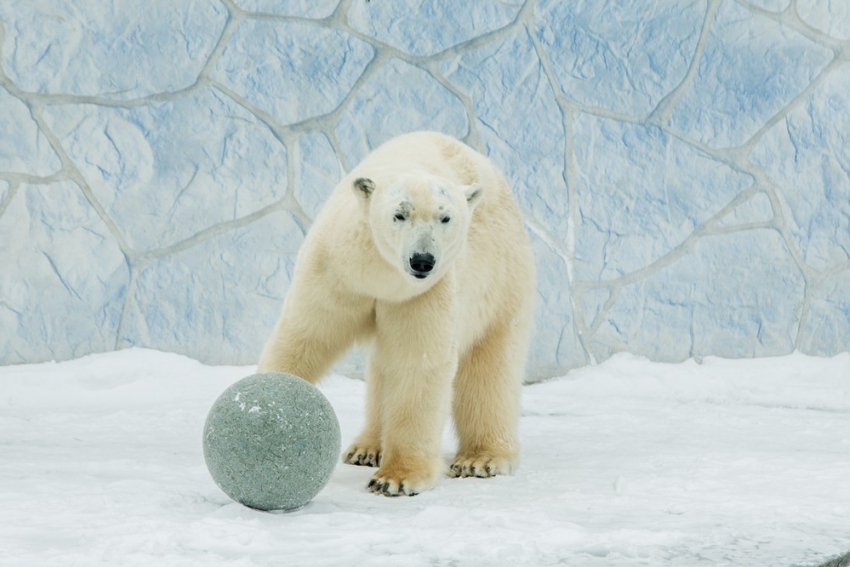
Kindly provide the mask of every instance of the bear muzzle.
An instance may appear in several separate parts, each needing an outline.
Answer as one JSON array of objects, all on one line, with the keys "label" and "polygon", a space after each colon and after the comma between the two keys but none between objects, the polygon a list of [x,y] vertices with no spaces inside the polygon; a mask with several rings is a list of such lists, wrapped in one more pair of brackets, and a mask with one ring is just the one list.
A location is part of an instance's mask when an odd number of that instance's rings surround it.
[{"label": "bear muzzle", "polygon": [[435,259],[433,255],[429,253],[414,253],[409,260],[410,272],[413,276],[419,279],[423,279],[427,277],[433,269],[435,265]]}]

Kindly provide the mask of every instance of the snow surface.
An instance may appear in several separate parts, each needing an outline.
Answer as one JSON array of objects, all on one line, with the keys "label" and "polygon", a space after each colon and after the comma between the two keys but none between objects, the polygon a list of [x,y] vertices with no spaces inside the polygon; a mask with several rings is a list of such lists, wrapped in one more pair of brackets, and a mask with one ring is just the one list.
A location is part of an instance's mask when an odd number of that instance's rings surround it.
[{"label": "snow surface", "polygon": [[[811,565],[850,549],[850,353],[822,359],[800,355],[733,361],[708,356],[702,363],[661,364],[622,354],[559,379],[524,388],[522,422],[523,463],[516,476],[491,479],[443,479],[437,489],[413,498],[386,499],[364,490],[372,469],[338,465],[328,486],[305,508],[289,514],[259,513],[232,502],[214,485],[202,461],[201,434],[208,407],[230,383],[253,372],[254,367],[210,367],[178,355],[134,348],[65,362],[0,367],[0,566],[215,565],[415,566],[420,565],[687,565],[772,566]],[[363,383],[334,375],[321,385],[340,418],[344,445],[352,440],[363,422]],[[454,442],[447,431],[444,451],[449,458]]]}]

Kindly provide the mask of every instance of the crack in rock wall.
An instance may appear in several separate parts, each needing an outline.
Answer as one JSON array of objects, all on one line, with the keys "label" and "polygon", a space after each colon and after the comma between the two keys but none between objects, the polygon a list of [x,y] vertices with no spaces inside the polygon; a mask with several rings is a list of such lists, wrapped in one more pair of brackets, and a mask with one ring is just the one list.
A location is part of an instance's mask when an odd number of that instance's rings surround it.
[{"label": "crack in rock wall", "polygon": [[[653,3],[576,0],[483,0],[471,3],[418,0],[403,3],[362,0],[149,0],[143,10],[116,1],[0,1],[0,364],[58,360],[135,345],[179,352],[212,364],[253,364],[278,315],[304,235],[336,181],[377,145],[400,133],[427,128],[452,134],[491,157],[503,171],[521,204],[537,261],[536,317],[527,380],[545,379],[625,351],[668,362],[707,356],[755,357],[799,351],[823,356],[850,350],[850,12],[844,3],[813,0],[671,0]],[[363,356],[355,351],[336,371],[361,373]]]}]

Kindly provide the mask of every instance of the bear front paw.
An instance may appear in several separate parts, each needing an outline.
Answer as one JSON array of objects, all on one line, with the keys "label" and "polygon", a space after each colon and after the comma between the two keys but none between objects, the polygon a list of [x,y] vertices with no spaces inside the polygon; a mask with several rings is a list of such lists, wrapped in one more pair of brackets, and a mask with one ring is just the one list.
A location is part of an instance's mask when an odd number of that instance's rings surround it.
[{"label": "bear front paw", "polygon": [[388,496],[399,496],[403,495],[414,496],[423,491],[433,489],[436,485],[436,475],[431,473],[425,473],[395,468],[383,467],[375,473],[366,487],[373,493]]},{"label": "bear front paw", "polygon": [[372,446],[371,444],[365,444],[353,443],[343,454],[343,463],[360,466],[379,467],[381,462],[382,453],[379,447]]},{"label": "bear front paw", "polygon": [[450,468],[450,475],[457,478],[473,477],[484,478],[500,475],[512,475],[516,467],[515,459],[485,454],[473,454],[471,455],[460,455],[456,456]]}]

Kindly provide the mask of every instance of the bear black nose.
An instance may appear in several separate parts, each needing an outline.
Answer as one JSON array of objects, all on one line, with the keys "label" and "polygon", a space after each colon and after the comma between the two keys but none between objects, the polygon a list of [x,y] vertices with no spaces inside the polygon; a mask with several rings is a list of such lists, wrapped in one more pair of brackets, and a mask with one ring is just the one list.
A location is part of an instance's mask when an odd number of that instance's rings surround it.
[{"label": "bear black nose", "polygon": [[424,279],[433,268],[435,264],[435,260],[433,255],[429,253],[421,254],[423,253],[414,253],[409,262],[414,276],[420,279]]}]

